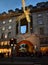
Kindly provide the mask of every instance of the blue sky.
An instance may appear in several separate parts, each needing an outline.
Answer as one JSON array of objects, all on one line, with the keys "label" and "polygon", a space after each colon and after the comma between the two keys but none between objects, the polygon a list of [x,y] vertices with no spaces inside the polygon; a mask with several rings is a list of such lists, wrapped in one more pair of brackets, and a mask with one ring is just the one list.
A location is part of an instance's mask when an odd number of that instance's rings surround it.
[{"label": "blue sky", "polygon": [[[15,10],[17,8],[21,8],[22,6],[21,0],[0,0],[0,13],[4,12],[5,10],[6,12],[11,9]],[[36,4],[36,3],[40,2],[44,2],[48,1],[48,0],[25,0],[26,4],[26,5],[30,5],[30,4],[35,6]]]}]

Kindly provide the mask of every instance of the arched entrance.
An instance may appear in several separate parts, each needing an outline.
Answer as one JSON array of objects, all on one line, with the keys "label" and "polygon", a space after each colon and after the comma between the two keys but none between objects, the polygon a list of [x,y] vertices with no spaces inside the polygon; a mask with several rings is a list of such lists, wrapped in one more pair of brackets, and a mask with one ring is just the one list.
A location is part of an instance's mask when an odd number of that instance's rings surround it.
[{"label": "arched entrance", "polygon": [[27,40],[23,40],[17,44],[19,46],[19,50],[25,49],[26,52],[33,52],[34,48],[33,44],[29,41]]}]

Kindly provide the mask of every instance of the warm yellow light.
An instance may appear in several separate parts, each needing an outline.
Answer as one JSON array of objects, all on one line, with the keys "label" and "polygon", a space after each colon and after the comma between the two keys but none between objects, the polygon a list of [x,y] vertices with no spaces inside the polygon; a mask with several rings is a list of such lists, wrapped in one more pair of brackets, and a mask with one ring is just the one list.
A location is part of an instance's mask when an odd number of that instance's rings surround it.
[{"label": "warm yellow light", "polygon": [[1,54],[1,49],[0,52]]},{"label": "warm yellow light", "polygon": [[10,45],[9,42],[10,41],[4,41],[0,43],[1,46],[6,45]]},{"label": "warm yellow light", "polygon": [[25,0],[22,0],[22,4],[23,10],[27,20],[27,22],[30,22],[29,11],[26,11],[25,8]]},{"label": "warm yellow light", "polygon": [[0,49],[0,53],[3,53],[3,49]]},{"label": "warm yellow light", "polygon": [[11,48],[10,47],[8,51],[11,52]]},{"label": "warm yellow light", "polygon": [[8,49],[3,49],[3,53],[4,51],[6,54],[7,50]]},{"label": "warm yellow light", "polygon": [[48,47],[42,47],[39,49],[43,52],[46,52],[48,49]]},{"label": "warm yellow light", "polygon": [[11,54],[11,48],[7,49],[3,48],[5,49],[0,49],[0,53],[3,52],[1,53],[6,53],[10,52]]},{"label": "warm yellow light", "polygon": [[27,21],[27,22],[31,22],[30,21],[29,13],[26,11],[24,11]]},{"label": "warm yellow light", "polygon": [[1,46],[3,46],[4,42],[1,42]]},{"label": "warm yellow light", "polygon": [[7,41],[6,42],[5,40],[4,45],[7,45]]}]

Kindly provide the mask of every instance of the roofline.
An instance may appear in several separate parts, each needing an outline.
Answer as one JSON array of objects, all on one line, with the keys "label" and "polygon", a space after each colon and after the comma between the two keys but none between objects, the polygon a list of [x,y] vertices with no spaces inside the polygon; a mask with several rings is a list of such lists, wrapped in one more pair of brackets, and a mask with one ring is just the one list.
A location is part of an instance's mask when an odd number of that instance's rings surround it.
[{"label": "roofline", "polygon": [[[12,14],[8,13],[8,14],[0,15],[0,21],[11,18],[12,17],[17,17],[22,15],[23,14],[25,13],[10,13]],[[48,11],[48,7],[43,7],[45,8],[34,8],[29,12],[31,13],[35,13],[39,12]]]}]

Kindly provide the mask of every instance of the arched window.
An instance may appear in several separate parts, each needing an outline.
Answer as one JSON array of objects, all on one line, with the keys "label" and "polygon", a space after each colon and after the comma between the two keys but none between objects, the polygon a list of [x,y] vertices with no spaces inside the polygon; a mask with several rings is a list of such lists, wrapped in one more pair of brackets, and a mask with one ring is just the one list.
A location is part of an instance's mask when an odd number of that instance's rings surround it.
[{"label": "arched window", "polygon": [[21,26],[21,32],[22,34],[26,33],[26,25],[22,25],[24,26]]}]

